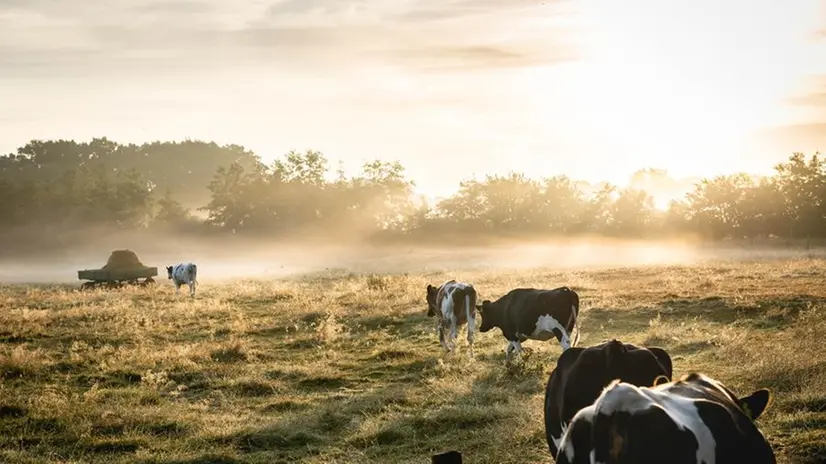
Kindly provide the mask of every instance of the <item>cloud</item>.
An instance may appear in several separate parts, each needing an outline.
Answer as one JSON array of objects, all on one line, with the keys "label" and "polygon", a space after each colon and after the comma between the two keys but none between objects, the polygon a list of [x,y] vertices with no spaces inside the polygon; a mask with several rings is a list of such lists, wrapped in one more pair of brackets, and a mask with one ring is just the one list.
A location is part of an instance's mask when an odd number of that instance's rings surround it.
[{"label": "cloud", "polygon": [[563,3],[559,0],[549,0],[543,1],[527,0],[445,0],[443,1],[426,1],[418,2],[409,8],[401,11],[392,17],[397,20],[403,22],[420,22],[450,20],[471,16],[495,15],[505,12],[513,12],[530,10],[535,11]]},{"label": "cloud", "polygon": [[815,84],[809,87],[813,90],[803,95],[795,96],[790,98],[789,102],[794,105],[814,107],[822,108],[826,109],[826,76],[818,76],[812,80]]},{"label": "cloud", "polygon": [[570,49],[559,47],[554,49],[536,46],[536,44],[517,44],[515,45],[475,45],[459,47],[449,45],[389,50],[385,54],[390,61],[427,71],[474,70],[539,66],[575,59]]},{"label": "cloud", "polygon": [[822,92],[809,94],[801,97],[794,97],[790,99],[791,103],[798,105],[812,106],[821,107],[826,107],[826,91]]},{"label": "cloud", "polygon": [[826,153],[826,122],[813,122],[813,123],[779,126],[760,132],[758,141],[763,147],[774,151],[775,154],[789,155],[794,152],[801,152],[809,154],[818,151],[822,153]]},{"label": "cloud", "polygon": [[230,4],[212,0],[103,1],[99,0],[0,0],[0,77],[38,77],[58,74],[141,73],[160,73],[190,68],[194,72],[236,66],[269,67],[287,71],[359,68],[390,65],[414,71],[439,72],[494,69],[548,64],[573,59],[573,48],[561,41],[566,32],[549,22],[537,23],[535,19],[543,14],[552,19],[553,13],[538,2],[523,0],[424,0],[403,3],[373,0],[281,0],[265,6],[251,0]]}]

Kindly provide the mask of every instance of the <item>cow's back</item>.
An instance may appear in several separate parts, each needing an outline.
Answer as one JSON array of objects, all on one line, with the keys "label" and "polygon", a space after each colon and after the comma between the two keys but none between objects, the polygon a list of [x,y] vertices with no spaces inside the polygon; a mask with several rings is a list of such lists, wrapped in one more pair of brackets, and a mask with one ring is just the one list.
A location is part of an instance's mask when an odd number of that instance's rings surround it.
[{"label": "cow's back", "polygon": [[440,315],[439,317],[443,317],[442,306],[447,299],[452,303],[452,311],[458,325],[466,324],[468,313],[475,316],[476,310],[477,294],[474,287],[470,284],[451,280],[444,283],[440,288],[437,294],[437,308]]},{"label": "cow's back", "polygon": [[[583,411],[593,409],[590,433],[594,458],[597,462],[615,461],[617,456],[622,456],[624,461],[646,464],[664,462],[684,463],[711,462],[747,462],[757,464],[776,464],[773,451],[765,438],[751,419],[746,416],[737,404],[737,398],[720,383],[709,387],[691,374],[678,381],[651,388],[639,388],[626,383],[612,383],[594,404]],[[587,438],[570,436],[570,443]],[[581,416],[578,412],[575,421]]]}]

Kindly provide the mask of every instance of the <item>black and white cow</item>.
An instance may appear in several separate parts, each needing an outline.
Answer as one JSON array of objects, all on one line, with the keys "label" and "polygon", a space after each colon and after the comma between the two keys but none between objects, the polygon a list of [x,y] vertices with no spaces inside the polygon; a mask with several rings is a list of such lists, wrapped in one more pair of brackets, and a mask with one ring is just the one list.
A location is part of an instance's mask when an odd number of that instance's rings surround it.
[{"label": "black and white cow", "polygon": [[656,347],[644,348],[614,340],[586,348],[574,347],[563,352],[549,377],[545,392],[544,415],[546,438],[551,454],[555,458],[562,438],[571,420],[579,410],[594,403],[604,388],[616,379],[638,386],[650,386],[670,381],[672,377],[672,361],[670,355],[663,349]]},{"label": "black and white cow", "polygon": [[487,332],[498,326],[509,343],[506,348],[506,361],[510,362],[512,353],[522,351],[521,343],[529,339],[546,341],[556,336],[564,350],[576,345],[579,335],[576,325],[579,311],[579,295],[568,287],[560,287],[552,290],[529,288],[517,288],[495,301],[484,300],[478,308],[482,319],[480,332]]},{"label": "black and white cow", "polygon": [[562,440],[556,461],[560,464],[589,463],[634,463],[715,464],[730,463],[775,464],[776,460],[773,450],[754,422],[765,410],[770,400],[770,392],[765,389],[760,389],[745,397],[739,398],[720,382],[701,374],[692,373],[676,381],[652,387],[639,387],[626,383],[612,382],[592,405],[582,409],[576,414]]},{"label": "black and white cow", "polygon": [[446,352],[452,352],[455,348],[459,328],[467,322],[467,338],[470,356],[473,356],[474,333],[476,329],[476,310],[477,292],[471,284],[450,280],[437,287],[427,284],[427,294],[426,298],[428,306],[427,317],[436,317],[436,329],[442,346]]},{"label": "black and white cow", "polygon": [[175,293],[178,296],[180,287],[184,285],[188,285],[190,289],[190,295],[194,297],[197,280],[197,266],[192,263],[181,263],[174,266],[167,266],[166,269],[168,273],[168,279],[172,280],[176,288]]}]

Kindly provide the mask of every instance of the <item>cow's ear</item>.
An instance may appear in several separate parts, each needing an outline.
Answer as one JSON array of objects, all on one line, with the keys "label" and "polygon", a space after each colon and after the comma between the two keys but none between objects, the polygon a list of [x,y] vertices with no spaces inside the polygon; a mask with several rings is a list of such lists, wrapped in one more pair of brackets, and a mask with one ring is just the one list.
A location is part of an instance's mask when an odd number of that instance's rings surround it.
[{"label": "cow's ear", "polygon": [[669,381],[668,377],[664,375],[658,375],[655,379],[652,385],[654,387],[666,383],[670,382]]},{"label": "cow's ear", "polygon": [[432,291],[433,287],[431,284],[428,284],[427,286],[427,290],[428,294]]},{"label": "cow's ear", "polygon": [[769,389],[759,389],[748,396],[738,399],[739,406],[748,417],[753,421],[759,418],[766,409],[771,400],[771,395]]}]

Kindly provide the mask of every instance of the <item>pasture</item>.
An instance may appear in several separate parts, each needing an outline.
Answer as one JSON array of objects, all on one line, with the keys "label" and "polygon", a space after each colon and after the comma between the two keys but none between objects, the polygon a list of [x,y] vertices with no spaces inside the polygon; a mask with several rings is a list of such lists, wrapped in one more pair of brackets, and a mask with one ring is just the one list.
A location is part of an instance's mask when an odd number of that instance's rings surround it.
[{"label": "pasture", "polygon": [[813,463],[826,461],[826,265],[820,260],[798,259],[744,263],[731,261],[699,266],[651,267],[559,271],[544,269],[417,275],[358,275],[327,273],[280,280],[203,284],[194,299],[173,296],[173,287],[165,279],[154,288],[80,293],[75,286],[0,286],[0,459],[4,462],[255,463],[286,462],[327,463],[400,462],[427,463],[432,453],[457,448],[469,464],[551,462],[544,436],[542,404],[545,384],[561,350],[557,342],[525,341],[525,352],[509,369],[504,366],[505,341],[498,329],[476,337],[476,359],[468,361],[464,328],[460,332],[456,354],[444,357],[434,330],[435,319],[426,318],[425,287],[454,277],[474,283],[482,299],[493,299],[518,286],[554,287],[568,284],[582,299],[580,347],[615,338],[631,343],[665,347],[673,357],[675,379],[695,369],[717,378],[741,395],[763,386],[772,389],[773,401],[758,423],[782,463]]}]

